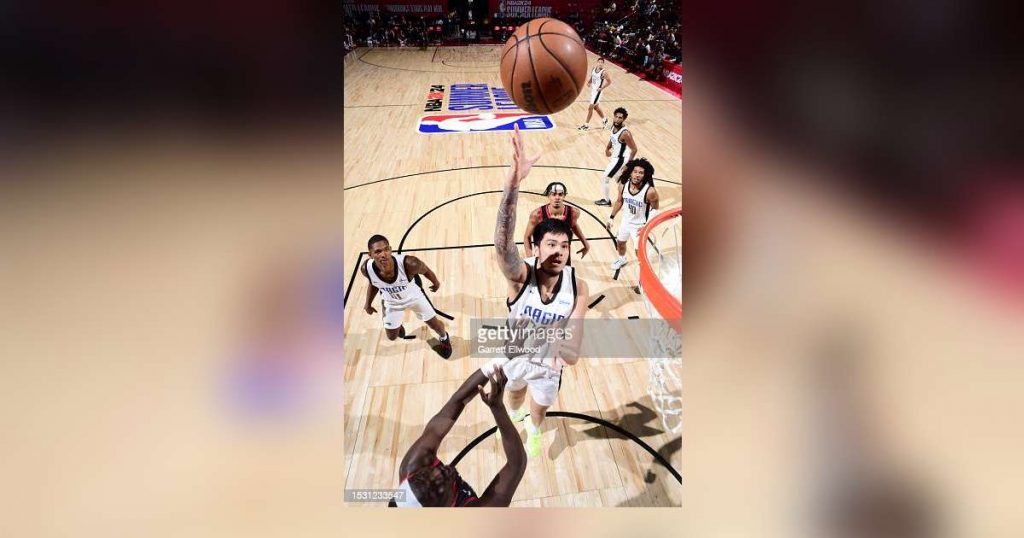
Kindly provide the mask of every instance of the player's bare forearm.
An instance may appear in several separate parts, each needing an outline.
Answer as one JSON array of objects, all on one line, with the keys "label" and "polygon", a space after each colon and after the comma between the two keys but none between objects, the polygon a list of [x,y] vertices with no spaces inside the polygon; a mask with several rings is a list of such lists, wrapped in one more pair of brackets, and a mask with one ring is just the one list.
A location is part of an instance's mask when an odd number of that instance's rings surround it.
[{"label": "player's bare forearm", "polygon": [[364,305],[364,309],[372,306],[373,299],[375,298],[378,293],[378,289],[374,286],[370,285],[372,286],[368,286],[365,304]]},{"label": "player's bare forearm", "polygon": [[424,271],[420,274],[423,274],[435,287],[440,286],[440,282],[433,271],[428,267],[424,264]]},{"label": "player's bare forearm", "polygon": [[477,395],[477,388],[486,383],[487,379],[486,375],[478,369],[461,385],[437,415],[450,417],[453,420],[457,419],[467,403]]},{"label": "player's bare forearm", "polygon": [[621,210],[623,203],[622,197],[620,192],[620,196],[618,196],[612,206],[610,215],[611,213],[612,219]]},{"label": "player's bare forearm", "polygon": [[418,448],[426,448],[436,451],[443,439],[454,425],[466,406],[477,394],[477,387],[485,384],[488,378],[478,369],[467,380],[452,396],[442,408],[427,424],[422,435],[414,445]]},{"label": "player's bare forearm", "polygon": [[583,247],[589,249],[589,243],[579,226],[577,222],[572,225],[572,229],[575,237],[579,239]]},{"label": "player's bare forearm", "polygon": [[502,446],[506,456],[506,463],[495,477],[481,496],[479,506],[509,506],[517,488],[525,472],[527,461],[527,456],[519,435],[505,409],[502,405],[491,410],[502,436]]},{"label": "player's bare forearm", "polygon": [[525,462],[526,454],[516,429],[510,418],[504,404],[503,406],[490,408],[498,429],[502,437],[502,446],[508,461],[512,463]]},{"label": "player's bare forearm", "polygon": [[[523,261],[514,242],[514,233],[518,192],[518,188],[506,184],[503,190],[502,200],[499,205],[494,240],[495,245],[501,270],[505,277],[511,280],[519,278],[523,265]],[[509,175],[517,172],[513,168],[509,170]]]}]

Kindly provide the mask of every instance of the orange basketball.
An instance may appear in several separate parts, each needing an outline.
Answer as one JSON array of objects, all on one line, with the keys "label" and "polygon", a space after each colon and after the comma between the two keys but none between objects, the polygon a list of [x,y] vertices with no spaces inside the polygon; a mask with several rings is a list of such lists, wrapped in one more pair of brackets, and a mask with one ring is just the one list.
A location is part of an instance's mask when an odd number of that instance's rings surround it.
[{"label": "orange basketball", "polygon": [[574,29],[564,22],[551,18],[536,18],[519,27],[506,43],[501,53],[500,72],[503,85],[511,98],[522,110],[533,113],[550,114],[563,110],[570,105],[585,87],[587,71],[587,57],[583,42]]}]

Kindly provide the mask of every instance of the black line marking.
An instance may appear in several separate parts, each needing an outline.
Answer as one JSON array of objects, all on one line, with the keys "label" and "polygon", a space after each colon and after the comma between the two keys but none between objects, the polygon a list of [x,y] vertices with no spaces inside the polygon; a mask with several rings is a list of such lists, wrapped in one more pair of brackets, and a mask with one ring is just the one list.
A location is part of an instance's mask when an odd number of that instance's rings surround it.
[{"label": "black line marking", "polygon": [[[476,169],[499,168],[507,168],[509,164],[503,164],[499,165],[484,165],[465,167],[460,167],[415,173],[396,176],[354,185],[342,188],[346,191],[352,189],[389,181],[424,175]],[[599,169],[584,167],[560,165],[534,165],[534,168],[570,169],[590,171],[603,172],[605,169]],[[658,178],[654,180],[681,186],[681,183]]]},{"label": "black line marking", "polygon": [[436,70],[431,70],[411,69],[388,66],[378,64],[364,60],[363,57],[367,55],[371,52],[378,49],[370,49],[365,55],[356,58],[359,62],[379,68],[411,72],[433,73],[440,74],[454,74],[458,75],[463,74],[474,74],[489,73],[493,74],[493,69],[477,71],[458,71]]},{"label": "black line marking", "polygon": [[631,316],[628,316],[628,319],[640,319],[640,317],[635,315]]},{"label": "black line marking", "polygon": [[588,309],[591,309],[599,303],[605,298],[605,294],[601,294],[599,297],[588,305]]},{"label": "black line marking", "polygon": [[[414,221],[406,231],[401,240],[397,251],[400,253],[407,252],[432,251],[437,250],[451,250],[469,248],[493,247],[493,243],[486,243],[466,245],[435,247],[428,247],[405,249],[404,244],[410,232],[421,220],[434,211],[450,203],[463,199],[484,194],[492,194],[504,192],[499,190],[477,192],[451,199],[429,210]],[[576,204],[566,201],[566,204],[574,207],[587,214],[600,224],[602,229],[609,233],[607,237],[588,238],[588,241],[615,240],[614,236],[604,227],[601,219],[588,210]],[[355,274],[359,269],[359,265],[364,252],[360,252],[343,301],[343,306],[347,307],[347,299],[355,279]],[[521,191],[521,194],[529,194],[547,198],[541,193],[530,191]],[[434,308],[439,313],[451,320],[455,319]],[[523,245],[522,241],[516,241],[516,245]]]},{"label": "black line marking", "polygon": [[438,309],[431,301],[426,289],[422,285],[422,280],[419,274],[414,277],[415,283],[420,289],[428,303],[435,312],[438,315],[450,321],[454,321],[454,317],[449,314]]},{"label": "black line marking", "polygon": [[416,336],[412,335],[408,335],[400,337],[405,340],[412,340],[417,338]]},{"label": "black line marking", "polygon": [[486,325],[482,325],[482,328],[495,330],[499,328],[496,326]]},{"label": "black line marking", "polygon": [[436,63],[436,57],[438,50],[440,47],[435,46],[434,49],[434,51],[431,59],[431,63]]},{"label": "black line marking", "polygon": [[621,266],[618,270],[617,268],[613,276],[613,280],[617,280],[619,276],[621,270]]},{"label": "black line marking", "polygon": [[[577,96],[582,91],[579,84],[575,79],[569,69],[565,66],[564,62],[547,47],[542,37],[538,37],[538,40],[551,57],[555,59],[562,69],[568,74],[574,85]],[[541,29],[546,24],[551,21],[547,21],[541,25]]]},{"label": "black line marking", "polygon": [[[434,211],[448,204],[470,197],[487,194],[494,194],[504,192],[501,190],[493,190],[489,191],[482,191],[468,194],[451,199],[444,202],[427,211],[413,222],[406,231],[401,240],[397,250],[399,253],[404,252],[403,248],[406,240],[409,234],[416,225],[428,215]],[[602,228],[609,234],[609,237],[614,238],[608,230],[603,227],[603,221],[588,210],[575,204],[568,202],[566,203],[573,206],[588,214],[598,222],[602,224]],[[542,193],[531,191],[520,191],[521,194],[530,194],[546,198]]]},{"label": "black line marking", "polygon": [[[441,66],[446,66],[452,68],[482,68],[486,67],[491,69],[499,67],[494,65],[494,61],[490,60],[484,61],[476,61],[476,64],[489,64],[486,66],[454,66],[448,63],[446,59],[441,59]],[[472,59],[468,61],[473,61]]]},{"label": "black line marking", "polygon": [[[558,417],[573,418],[590,422],[609,428],[637,444],[654,457],[655,460],[667,469],[680,484],[682,483],[681,474],[666,460],[664,456],[655,450],[638,437],[619,426],[602,419],[578,413],[561,411],[547,412],[546,417]],[[471,442],[453,459],[449,465],[454,467],[474,448],[489,436],[497,431],[497,426],[493,426],[480,435]]]},{"label": "black line marking", "polygon": [[343,298],[343,308],[347,303],[347,299],[354,283],[356,276],[359,272],[360,267],[362,258],[364,253],[360,252],[357,259],[352,276],[350,279]]},{"label": "black line marking", "polygon": [[[494,247],[494,243],[482,243],[478,244],[458,245],[453,246],[431,247],[425,247],[405,249],[402,252],[438,251],[453,250],[472,248]],[[597,238],[588,238],[588,241],[614,240],[614,237],[599,237]],[[521,241],[514,243],[518,246],[525,244]]]},{"label": "black line marking", "polygon": [[[456,250],[476,248],[494,247],[493,243],[481,243],[479,244],[457,245],[452,246],[432,247],[425,247],[406,249],[402,252],[413,252],[436,251]],[[350,292],[361,263],[361,259],[365,252],[360,252],[357,263],[345,294],[345,302]],[[615,240],[615,237],[599,237],[595,238],[588,238],[589,242],[608,240]],[[519,246],[523,245],[523,241],[519,241],[515,244]]]}]

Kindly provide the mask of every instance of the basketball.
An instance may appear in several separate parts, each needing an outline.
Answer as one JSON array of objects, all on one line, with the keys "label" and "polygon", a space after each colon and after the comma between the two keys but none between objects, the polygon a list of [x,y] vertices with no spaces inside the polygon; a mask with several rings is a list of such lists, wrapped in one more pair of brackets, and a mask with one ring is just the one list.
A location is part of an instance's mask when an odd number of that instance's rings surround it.
[{"label": "basketball", "polygon": [[583,42],[575,30],[567,24],[552,18],[536,18],[519,27],[506,42],[500,55],[500,72],[503,85],[511,98],[522,110],[533,113],[548,114],[558,112],[568,107],[585,87],[587,74],[587,57]]}]

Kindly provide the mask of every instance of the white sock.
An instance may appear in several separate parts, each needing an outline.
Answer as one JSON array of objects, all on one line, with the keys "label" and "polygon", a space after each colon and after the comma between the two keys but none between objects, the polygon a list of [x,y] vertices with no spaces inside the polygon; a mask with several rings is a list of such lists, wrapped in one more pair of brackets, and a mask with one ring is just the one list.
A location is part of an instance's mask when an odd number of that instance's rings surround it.
[{"label": "white sock", "polygon": [[444,341],[448,340],[449,336],[450,335],[446,332],[444,336],[439,339],[439,340],[443,342]]},{"label": "white sock", "polygon": [[604,200],[608,200],[610,199],[609,195],[609,191],[610,179],[606,175],[603,179],[603,186]]},{"label": "white sock", "polygon": [[624,262],[626,261],[626,257],[623,255],[621,256],[619,256],[618,261],[620,262]]},{"label": "white sock", "polygon": [[539,426],[535,425],[533,421],[532,417],[526,421],[526,425],[525,427],[529,435],[534,435],[540,433],[540,429]]}]

